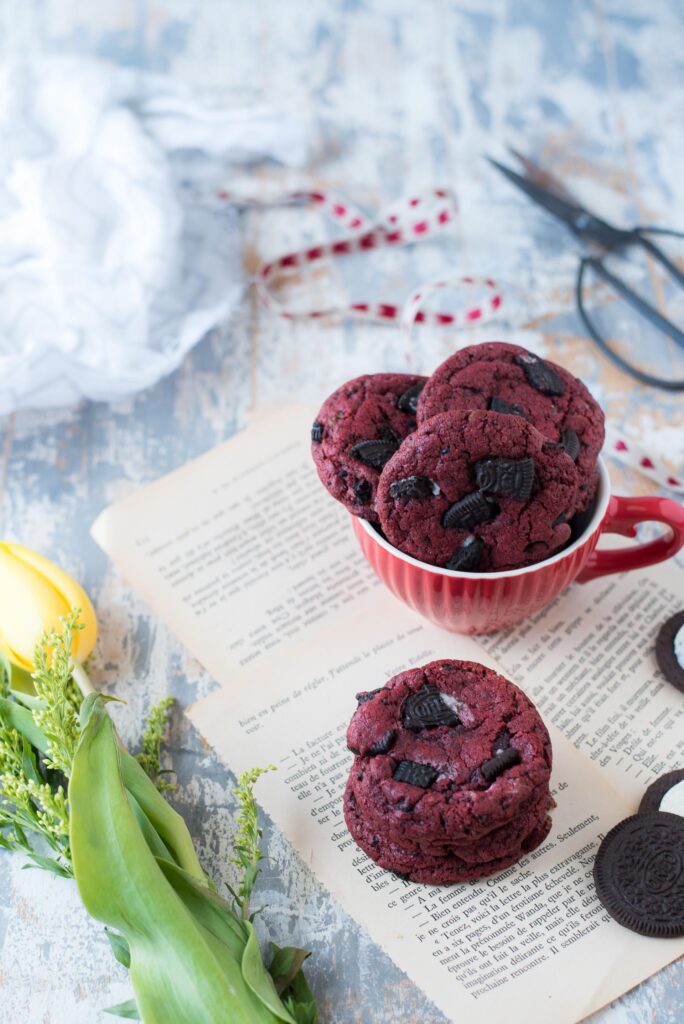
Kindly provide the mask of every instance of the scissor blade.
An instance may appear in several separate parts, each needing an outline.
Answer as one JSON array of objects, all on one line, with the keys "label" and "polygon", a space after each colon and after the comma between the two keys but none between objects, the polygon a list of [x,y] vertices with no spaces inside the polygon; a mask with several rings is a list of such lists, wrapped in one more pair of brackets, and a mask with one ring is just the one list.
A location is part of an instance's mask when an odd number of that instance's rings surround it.
[{"label": "scissor blade", "polygon": [[488,162],[498,170],[531,199],[563,222],[568,227],[574,231],[578,230],[577,220],[585,212],[579,204],[569,202],[561,198],[548,189],[509,168],[490,157],[487,157]]},{"label": "scissor blade", "polygon": [[542,168],[528,157],[513,147],[509,146],[509,151],[518,161],[522,167],[528,180],[544,188],[548,189],[551,193],[573,205],[579,205],[577,198],[567,190],[562,182],[549,171]]}]

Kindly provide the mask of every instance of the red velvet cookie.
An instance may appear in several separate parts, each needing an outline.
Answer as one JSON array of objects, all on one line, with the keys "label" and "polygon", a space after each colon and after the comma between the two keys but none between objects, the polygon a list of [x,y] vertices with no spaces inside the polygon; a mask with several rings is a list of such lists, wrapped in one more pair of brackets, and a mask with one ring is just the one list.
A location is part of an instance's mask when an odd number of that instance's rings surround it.
[{"label": "red velvet cookie", "polygon": [[549,829],[551,746],[547,730],[532,703],[516,686],[486,667],[473,662],[439,661],[398,674],[377,692],[358,695],[360,703],[347,731],[348,746],[355,754],[345,796],[345,815],[350,831],[361,847],[382,865],[422,881],[456,881],[485,875],[512,863],[543,840]]},{"label": "red velvet cookie", "polygon": [[312,427],[312,454],[320,479],[329,492],[353,514],[377,523],[376,491],[380,473],[386,462],[398,449],[401,442],[416,426],[416,410],[417,400],[426,378],[414,375],[396,374],[374,374],[361,376],[346,383],[329,396],[323,405]]},{"label": "red velvet cookie", "polygon": [[596,461],[605,437],[603,412],[583,383],[557,364],[542,359],[519,346],[498,342],[489,342],[461,349],[437,368],[423,390],[418,405],[418,423],[445,411],[481,409],[517,416],[530,422],[550,440],[562,444],[577,464],[579,473],[578,512],[586,509],[593,501],[598,480]]},{"label": "red velvet cookie", "polygon": [[442,413],[424,422],[400,447],[383,469],[377,493],[377,510],[383,530],[391,544],[422,562],[461,571],[476,572],[507,570],[529,565],[548,557],[569,540],[571,531],[568,521],[577,505],[578,473],[570,456],[521,417],[482,411]]}]

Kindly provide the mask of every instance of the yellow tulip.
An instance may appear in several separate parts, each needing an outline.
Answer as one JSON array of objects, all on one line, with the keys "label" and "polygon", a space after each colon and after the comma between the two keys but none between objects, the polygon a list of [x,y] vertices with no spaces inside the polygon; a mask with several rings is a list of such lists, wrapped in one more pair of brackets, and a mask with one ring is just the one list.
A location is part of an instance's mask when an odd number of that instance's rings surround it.
[{"label": "yellow tulip", "polygon": [[68,574],[55,564],[34,551],[20,544],[0,542],[0,648],[15,666],[29,672],[34,671],[33,659],[35,647],[42,634],[48,629],[59,629],[59,617],[67,615],[74,607],[81,610],[79,620],[85,628],[75,633],[71,656],[80,663],[86,659],[94,647],[97,637],[97,622],[94,609],[84,589]]}]

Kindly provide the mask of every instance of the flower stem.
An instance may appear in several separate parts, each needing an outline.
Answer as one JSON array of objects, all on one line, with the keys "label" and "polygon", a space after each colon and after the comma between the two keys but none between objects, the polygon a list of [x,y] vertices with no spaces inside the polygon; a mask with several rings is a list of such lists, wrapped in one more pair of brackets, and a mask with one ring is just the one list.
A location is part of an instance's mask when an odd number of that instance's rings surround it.
[{"label": "flower stem", "polygon": [[91,693],[96,692],[82,664],[75,659],[72,663],[72,678],[79,688],[84,697]]}]

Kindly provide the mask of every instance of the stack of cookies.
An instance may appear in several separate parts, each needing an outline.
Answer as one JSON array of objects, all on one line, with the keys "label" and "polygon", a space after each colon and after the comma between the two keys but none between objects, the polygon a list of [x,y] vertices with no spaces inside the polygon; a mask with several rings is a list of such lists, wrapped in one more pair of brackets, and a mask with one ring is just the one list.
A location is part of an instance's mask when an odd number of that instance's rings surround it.
[{"label": "stack of cookies", "polygon": [[583,383],[562,368],[515,345],[493,342],[464,348],[445,361],[430,378],[399,374],[364,375],[343,385],[326,400],[312,428],[312,453],[320,478],[331,494],[352,512],[378,525],[392,545],[423,562],[457,571],[482,572],[516,569],[545,559],[568,543],[594,502],[598,481],[597,458],[604,439],[604,414]]},{"label": "stack of cookies", "polygon": [[355,756],[343,799],[346,823],[357,844],[379,865],[413,881],[429,884],[449,884],[487,876],[514,863],[542,842],[550,829],[549,809],[554,805],[548,789],[552,756],[549,734],[534,705],[516,686],[481,664],[446,659],[401,673],[376,691],[357,694],[359,704],[347,731],[348,746]]}]

